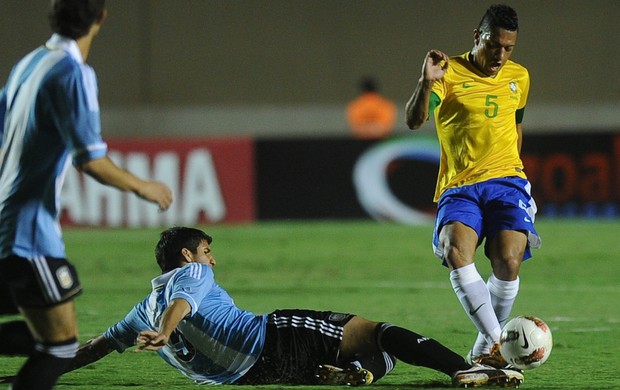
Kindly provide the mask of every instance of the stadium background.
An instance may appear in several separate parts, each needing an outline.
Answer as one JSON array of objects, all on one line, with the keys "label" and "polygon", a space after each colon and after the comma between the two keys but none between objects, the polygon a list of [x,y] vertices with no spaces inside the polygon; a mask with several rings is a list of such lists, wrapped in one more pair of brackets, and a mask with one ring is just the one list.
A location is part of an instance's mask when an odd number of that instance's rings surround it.
[{"label": "stadium background", "polygon": [[[103,127],[114,159],[140,174],[163,179],[175,188],[177,203],[167,213],[158,213],[137,199],[85,180],[69,169],[64,189],[64,233],[69,257],[78,269],[86,292],[77,300],[81,342],[95,336],[125,315],[151,289],[148,280],[159,272],[151,254],[162,224],[208,222],[207,231],[215,237],[219,281],[243,308],[259,313],[293,305],[359,313],[368,318],[398,323],[441,341],[464,356],[470,348],[473,329],[430,250],[431,227],[372,222],[363,202],[377,219],[398,216],[421,221],[432,219],[431,193],[434,187],[436,144],[432,123],[413,135],[400,123],[393,139],[375,143],[351,139],[344,118],[344,105],[356,94],[358,77],[370,73],[379,79],[383,92],[402,108],[417,79],[425,52],[434,46],[454,55],[471,48],[471,32],[490,1],[414,0],[107,0],[110,16],[89,58],[99,77]],[[611,301],[618,294],[618,212],[620,188],[620,86],[616,79],[619,39],[620,2],[613,0],[512,0],[522,22],[515,58],[529,68],[533,82],[525,122],[524,158],[540,209],[537,225],[545,247],[521,271],[523,287],[513,313],[538,315],[552,325],[555,346],[552,357],[542,368],[528,372],[524,388],[547,390],[574,389],[619,389],[619,306]],[[188,389],[187,379],[162,363],[156,354],[114,354],[93,366],[62,376],[58,389]],[[49,0],[0,0],[0,84],[4,83],[13,63],[49,36],[45,15]],[[441,374],[402,364],[374,389],[446,388],[448,379]],[[13,375],[23,363],[23,358],[0,358],[0,375]],[[482,275],[491,274],[487,261],[476,261]],[[591,220],[551,217],[559,215],[599,216]],[[72,223],[116,228],[67,228]],[[354,177],[364,190],[359,198]]]},{"label": "stadium background", "polygon": [[[66,184],[64,222],[68,224],[148,226],[173,223],[236,222],[271,219],[395,218],[406,214],[405,222],[427,222],[434,208],[430,200],[434,183],[433,124],[413,135],[399,122],[393,139],[382,142],[353,141],[344,120],[344,105],[355,96],[359,77],[369,74],[378,77],[383,93],[403,108],[417,80],[425,51],[434,47],[455,55],[471,48],[471,33],[489,2],[330,0],[210,1],[108,0],[109,17],[88,60],[98,72],[104,134],[117,161],[136,172],[166,181],[174,188],[178,201],[171,212],[159,215],[129,197],[89,183],[72,171]],[[620,86],[613,79],[620,54],[616,22],[620,17],[620,1],[509,1],[519,12],[521,33],[514,59],[529,68],[533,82],[525,122],[524,160],[542,216],[617,217],[620,195]],[[48,1],[5,0],[0,4],[2,44],[0,76],[4,82],[14,62],[50,35],[46,20]],[[376,174],[361,184],[352,176],[362,157],[382,155]],[[371,191],[377,195],[363,200],[359,194]]]}]

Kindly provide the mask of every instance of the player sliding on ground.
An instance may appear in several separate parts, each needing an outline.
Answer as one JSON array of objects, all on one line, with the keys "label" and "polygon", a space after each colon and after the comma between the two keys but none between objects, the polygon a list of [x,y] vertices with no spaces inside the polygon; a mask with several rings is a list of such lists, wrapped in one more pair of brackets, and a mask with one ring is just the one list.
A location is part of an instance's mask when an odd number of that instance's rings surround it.
[{"label": "player sliding on ground", "polygon": [[202,384],[298,384],[363,385],[375,382],[391,371],[397,360],[443,372],[450,377],[454,386],[488,386],[515,387],[523,381],[523,375],[518,371],[468,364],[461,356],[434,340],[385,322],[373,322],[352,314],[307,310],[277,310],[269,314],[259,315],[238,308],[226,291],[215,282],[213,268],[216,264],[210,246],[212,238],[200,230],[184,227],[173,227],[161,233],[155,252],[162,274],[152,280],[153,291],[130,311],[125,318],[80,347],[72,369],[78,368],[102,358],[114,350],[122,352],[137,343],[137,351],[154,350],[168,363],[196,382]]}]

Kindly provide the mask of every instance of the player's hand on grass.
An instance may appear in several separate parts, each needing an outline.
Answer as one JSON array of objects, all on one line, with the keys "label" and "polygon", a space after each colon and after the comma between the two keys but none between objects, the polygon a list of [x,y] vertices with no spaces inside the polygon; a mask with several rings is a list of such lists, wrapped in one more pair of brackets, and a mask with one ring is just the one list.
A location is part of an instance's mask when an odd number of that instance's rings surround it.
[{"label": "player's hand on grass", "polygon": [[446,54],[441,51],[437,50],[432,50],[427,53],[424,62],[422,72],[422,76],[424,80],[431,81],[436,81],[442,79],[444,76],[448,67],[449,58]]},{"label": "player's hand on grass", "polygon": [[156,351],[160,350],[164,346],[165,346],[169,339],[169,336],[158,332],[148,330],[140,332],[136,340],[136,344],[139,346],[133,351],[138,352],[143,350]]}]

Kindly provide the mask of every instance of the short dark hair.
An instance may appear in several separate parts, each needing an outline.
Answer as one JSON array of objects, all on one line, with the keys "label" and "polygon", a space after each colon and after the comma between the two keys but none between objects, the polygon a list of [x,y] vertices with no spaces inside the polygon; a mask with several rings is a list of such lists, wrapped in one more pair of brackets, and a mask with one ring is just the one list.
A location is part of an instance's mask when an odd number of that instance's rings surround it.
[{"label": "short dark hair", "polygon": [[83,36],[87,35],[92,25],[103,16],[105,8],[105,0],[53,0],[49,16],[50,24],[52,31],[68,38],[77,39]]},{"label": "short dark hair", "polygon": [[510,31],[518,31],[518,17],[516,11],[508,5],[497,4],[489,7],[479,23],[478,30],[481,31],[490,32],[497,28],[501,28]]},{"label": "short dark hair", "polygon": [[196,253],[198,247],[202,241],[207,241],[210,245],[213,237],[198,229],[186,227],[172,227],[160,233],[160,239],[155,248],[155,256],[159,266],[164,273],[172,270],[178,268],[180,264],[184,259],[182,252],[183,247],[189,249],[192,253]]}]

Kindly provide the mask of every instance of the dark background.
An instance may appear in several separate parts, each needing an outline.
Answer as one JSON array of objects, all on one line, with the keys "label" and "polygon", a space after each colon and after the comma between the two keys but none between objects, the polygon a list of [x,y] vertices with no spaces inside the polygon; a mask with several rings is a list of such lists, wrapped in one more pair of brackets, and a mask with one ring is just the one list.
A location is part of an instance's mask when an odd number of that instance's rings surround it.
[{"label": "dark background", "polygon": [[[260,140],[256,143],[257,212],[259,219],[323,219],[365,218],[369,215],[361,207],[356,196],[352,180],[353,167],[361,153],[375,144],[371,141],[357,141],[341,138],[319,140],[309,139]],[[532,193],[539,208],[538,216],[620,217],[620,136],[607,131],[589,134],[547,135],[530,135],[523,147],[523,158],[527,175],[532,185]],[[404,203],[419,210],[433,211],[436,205],[432,202],[438,166],[432,164],[405,160],[397,160],[388,166],[388,182],[394,194]]]},{"label": "dark background", "polygon": [[[492,1],[326,0],[107,0],[109,16],[95,42],[89,61],[98,70],[102,106],[179,105],[234,105],[257,104],[291,105],[313,103],[338,104],[349,100],[356,92],[359,76],[370,74],[377,76],[387,96],[404,104],[418,78],[425,53],[432,48],[440,49],[453,56],[471,49],[473,30]],[[519,40],[512,58],[522,63],[530,70],[532,79],[531,101],[539,103],[620,103],[620,84],[613,82],[620,58],[618,26],[620,2],[616,0],[515,0],[506,2],[518,11],[520,23]],[[2,47],[0,59],[0,79],[5,80],[13,63],[34,47],[43,43],[50,34],[46,16],[50,0],[2,0],[0,4]]]}]

